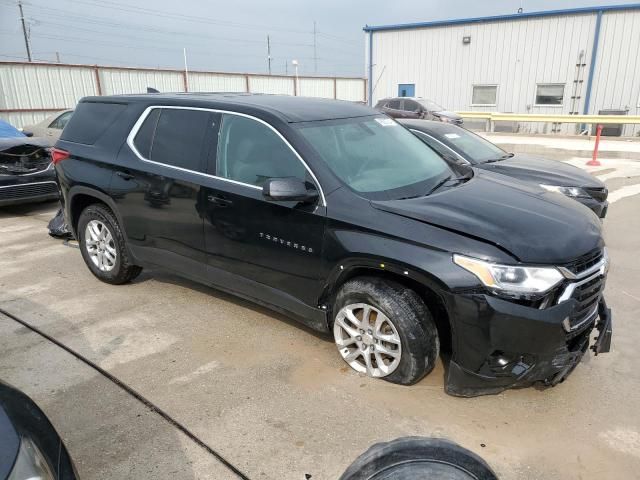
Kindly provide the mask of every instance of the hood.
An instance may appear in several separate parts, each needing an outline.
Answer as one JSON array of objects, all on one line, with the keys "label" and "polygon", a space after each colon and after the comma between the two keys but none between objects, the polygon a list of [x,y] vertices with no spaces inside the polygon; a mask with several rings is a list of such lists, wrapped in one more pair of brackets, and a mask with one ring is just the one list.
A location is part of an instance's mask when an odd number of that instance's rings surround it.
[{"label": "hood", "polygon": [[509,177],[477,170],[475,177],[462,185],[429,196],[413,199],[370,202],[374,208],[432,225],[493,244],[509,253],[522,263],[541,264],[564,264],[604,245],[601,230],[601,224],[597,216],[581,204],[556,193],[548,192],[538,187],[514,182]]},{"label": "hood", "polygon": [[605,188],[605,184],[590,174],[579,168],[560,161],[552,160],[530,155],[520,154],[515,154],[513,157],[496,162],[480,164],[476,166],[485,170],[504,174],[522,180],[530,182],[552,185],[585,187],[596,188]]},{"label": "hood", "polygon": [[432,112],[433,115],[437,117],[444,117],[456,120],[458,120],[462,119],[462,117],[456,113],[451,111],[443,110],[441,111]]}]

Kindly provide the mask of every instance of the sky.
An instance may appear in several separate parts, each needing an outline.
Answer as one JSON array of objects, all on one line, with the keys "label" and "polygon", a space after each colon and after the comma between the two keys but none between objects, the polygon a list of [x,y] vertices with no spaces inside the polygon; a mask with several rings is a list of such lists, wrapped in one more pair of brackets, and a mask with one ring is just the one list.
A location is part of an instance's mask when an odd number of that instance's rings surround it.
[{"label": "sky", "polygon": [[[516,13],[520,7],[527,12],[636,2],[620,0],[326,0],[319,1],[291,0],[136,0],[23,0],[23,7],[34,60],[69,63],[170,68],[184,68],[184,48],[190,70],[268,73],[267,36],[271,45],[271,73],[276,74],[293,74],[292,60],[298,60],[300,74],[319,75],[365,76],[365,63],[363,26],[463,18]],[[0,0],[0,61],[16,61],[27,60],[17,0]]]}]

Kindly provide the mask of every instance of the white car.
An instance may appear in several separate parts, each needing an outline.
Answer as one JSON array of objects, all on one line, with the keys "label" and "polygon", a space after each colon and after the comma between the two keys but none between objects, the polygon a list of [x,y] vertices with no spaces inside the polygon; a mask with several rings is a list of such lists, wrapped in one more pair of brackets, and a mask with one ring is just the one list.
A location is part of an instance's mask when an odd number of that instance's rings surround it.
[{"label": "white car", "polygon": [[58,140],[64,128],[73,114],[73,110],[67,109],[56,113],[46,118],[37,124],[24,126],[21,130],[28,136],[49,138],[52,145]]}]

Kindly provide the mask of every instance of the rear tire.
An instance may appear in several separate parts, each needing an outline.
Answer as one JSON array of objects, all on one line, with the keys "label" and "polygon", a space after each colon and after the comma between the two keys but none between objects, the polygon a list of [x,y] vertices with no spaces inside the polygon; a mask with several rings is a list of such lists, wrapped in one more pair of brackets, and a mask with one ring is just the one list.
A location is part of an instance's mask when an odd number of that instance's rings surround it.
[{"label": "rear tire", "polygon": [[372,377],[403,385],[412,385],[432,371],[439,353],[439,341],[436,327],[431,314],[419,296],[413,291],[394,281],[373,277],[359,277],[345,283],[338,292],[334,307],[334,321],[333,332],[338,350],[343,358],[354,370]]},{"label": "rear tire", "polygon": [[113,212],[105,206],[100,204],[92,204],[84,209],[79,217],[77,232],[80,251],[87,266],[96,277],[104,282],[117,285],[129,282],[140,274],[142,268],[131,263],[126,246],[124,236]]}]

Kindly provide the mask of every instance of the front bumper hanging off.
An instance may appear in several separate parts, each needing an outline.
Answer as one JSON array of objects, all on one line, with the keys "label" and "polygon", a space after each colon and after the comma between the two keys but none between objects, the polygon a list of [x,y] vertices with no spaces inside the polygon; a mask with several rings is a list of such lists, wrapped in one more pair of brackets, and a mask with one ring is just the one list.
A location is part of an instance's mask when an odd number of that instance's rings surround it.
[{"label": "front bumper hanging off", "polygon": [[537,310],[483,295],[471,295],[456,299],[456,309],[461,313],[470,313],[469,309],[475,310],[477,321],[458,326],[457,345],[446,374],[445,389],[447,393],[456,396],[469,397],[499,393],[507,389],[527,387],[536,384],[549,387],[564,381],[580,362],[588,350],[593,331],[597,330],[598,334],[591,348],[595,355],[608,352],[611,348],[612,326],[612,314],[603,297],[599,301],[597,313],[593,320],[576,332],[568,333],[561,327],[563,322],[574,306],[573,299],[544,311]]}]

